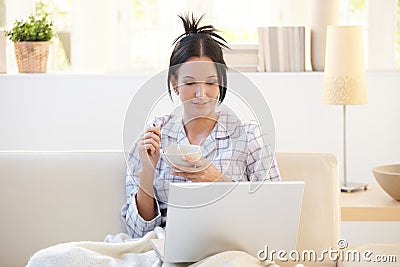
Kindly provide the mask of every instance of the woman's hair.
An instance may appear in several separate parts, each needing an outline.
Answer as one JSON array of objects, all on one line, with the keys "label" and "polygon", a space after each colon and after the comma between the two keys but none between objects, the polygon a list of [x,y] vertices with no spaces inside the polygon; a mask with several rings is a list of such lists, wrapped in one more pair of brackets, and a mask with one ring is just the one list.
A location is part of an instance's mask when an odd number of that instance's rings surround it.
[{"label": "woman's hair", "polygon": [[209,57],[215,63],[217,71],[219,87],[220,90],[218,102],[221,103],[224,99],[227,88],[227,76],[226,72],[227,68],[226,64],[223,58],[222,48],[229,48],[226,41],[216,33],[217,30],[211,25],[198,27],[199,23],[204,15],[203,15],[197,19],[192,15],[191,19],[187,13],[185,16],[179,15],[179,17],[182,21],[186,32],[176,38],[173,43],[175,46],[171,55],[168,73],[168,91],[172,100],[170,82],[171,76],[177,77],[177,72],[180,65],[192,57]]}]

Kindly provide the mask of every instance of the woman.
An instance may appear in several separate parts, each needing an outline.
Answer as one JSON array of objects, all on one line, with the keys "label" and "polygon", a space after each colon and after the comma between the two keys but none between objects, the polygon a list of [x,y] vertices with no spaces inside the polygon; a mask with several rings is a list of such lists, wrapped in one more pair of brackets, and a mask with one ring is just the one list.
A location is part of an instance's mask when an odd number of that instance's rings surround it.
[{"label": "woman", "polygon": [[[129,156],[126,184],[126,202],[121,211],[129,233],[133,237],[140,237],[152,230],[157,226],[165,226],[167,209],[168,186],[169,182],[250,181],[267,179],[273,181],[280,180],[279,172],[273,154],[266,153],[260,136],[259,126],[252,124],[246,125],[230,111],[226,109],[216,110],[224,100],[227,88],[226,65],[223,58],[222,47],[227,47],[224,39],[216,34],[213,25],[197,27],[202,17],[198,19],[180,16],[186,31],[174,41],[175,46],[170,59],[170,68],[168,74],[168,86],[169,94],[176,93],[183,105],[183,114],[173,114],[154,119],[144,134],[134,146]],[[195,172],[186,169],[181,166],[174,166],[170,167],[160,154],[160,145],[189,144],[201,145],[202,151],[201,168]]]}]

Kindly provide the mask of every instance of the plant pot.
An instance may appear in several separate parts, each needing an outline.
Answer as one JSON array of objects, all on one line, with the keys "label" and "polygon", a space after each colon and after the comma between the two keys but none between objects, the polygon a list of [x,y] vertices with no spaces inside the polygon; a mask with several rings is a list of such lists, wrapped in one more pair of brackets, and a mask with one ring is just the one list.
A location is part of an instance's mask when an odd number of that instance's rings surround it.
[{"label": "plant pot", "polygon": [[47,69],[47,65],[49,50],[49,42],[15,42],[14,45],[15,52],[19,73],[46,73]]}]

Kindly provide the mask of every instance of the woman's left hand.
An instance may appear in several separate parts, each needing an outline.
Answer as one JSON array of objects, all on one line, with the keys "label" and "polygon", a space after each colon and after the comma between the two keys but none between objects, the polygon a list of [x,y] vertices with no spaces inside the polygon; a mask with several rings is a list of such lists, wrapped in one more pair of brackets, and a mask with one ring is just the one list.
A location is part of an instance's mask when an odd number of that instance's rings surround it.
[{"label": "woman's left hand", "polygon": [[171,174],[176,176],[180,176],[194,182],[212,182],[217,181],[224,182],[233,181],[227,177],[220,172],[212,163],[205,158],[202,158],[194,162],[189,159],[191,158],[183,159],[187,161],[193,163],[194,167],[188,167],[180,165],[173,165],[171,170]]}]

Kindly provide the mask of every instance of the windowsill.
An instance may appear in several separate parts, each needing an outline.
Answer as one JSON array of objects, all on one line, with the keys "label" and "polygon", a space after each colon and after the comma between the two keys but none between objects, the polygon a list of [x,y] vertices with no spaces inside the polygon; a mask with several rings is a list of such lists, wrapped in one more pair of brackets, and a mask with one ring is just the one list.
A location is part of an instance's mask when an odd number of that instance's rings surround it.
[{"label": "windowsill", "polygon": [[[128,77],[132,76],[145,77],[150,77],[156,75],[162,71],[146,72],[128,72],[124,71],[120,72],[110,72],[92,71],[88,72],[76,71],[67,71],[51,72],[51,71],[47,73],[0,73],[0,79],[3,77],[50,77],[48,76],[55,77],[59,76],[62,77],[96,76],[113,77]],[[321,71],[307,71],[303,72],[241,72],[245,75],[256,77],[264,76],[277,77],[304,77],[321,76],[325,73]],[[399,70],[381,71],[373,70],[365,72],[367,77],[383,77],[387,76],[391,77],[396,76],[400,76],[400,68]]]},{"label": "windowsill", "polygon": [[[108,72],[100,71],[49,71],[46,73],[22,73],[14,72],[0,73],[0,77],[3,76],[30,76],[35,75],[39,76],[54,75],[103,75],[109,76],[132,75],[136,75],[140,76],[145,75],[145,76],[150,75],[154,75],[163,71],[154,70],[154,71],[143,72],[125,71],[112,71]],[[245,74],[258,75],[295,75],[293,76],[302,75],[318,75],[324,73],[323,71],[311,71],[289,72],[266,72],[251,71],[247,72],[241,72]],[[394,70],[367,70],[366,73],[368,75],[400,75],[400,69]]]}]

